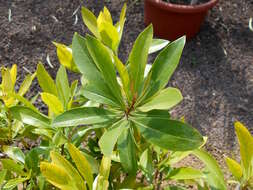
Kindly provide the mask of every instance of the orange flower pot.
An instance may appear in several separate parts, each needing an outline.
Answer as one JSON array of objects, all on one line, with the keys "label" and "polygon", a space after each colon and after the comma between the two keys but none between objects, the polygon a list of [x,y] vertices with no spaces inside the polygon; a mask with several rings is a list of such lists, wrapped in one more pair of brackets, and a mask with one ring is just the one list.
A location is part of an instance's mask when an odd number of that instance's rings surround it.
[{"label": "orange flower pot", "polygon": [[211,0],[206,3],[198,5],[181,5],[169,3],[165,2],[161,0],[144,0],[144,14],[145,24],[148,25],[152,23],[154,27],[154,31],[155,35],[161,38],[170,40],[174,40],[181,36],[186,35],[188,40],[192,38],[199,32],[201,24],[202,24],[208,12],[208,10],[215,6],[218,0]]}]

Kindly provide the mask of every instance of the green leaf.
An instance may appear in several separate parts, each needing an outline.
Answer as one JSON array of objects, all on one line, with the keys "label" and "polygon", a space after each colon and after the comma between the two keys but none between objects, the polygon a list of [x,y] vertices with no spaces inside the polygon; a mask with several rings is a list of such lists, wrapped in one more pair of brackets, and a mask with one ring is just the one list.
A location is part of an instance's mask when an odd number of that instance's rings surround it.
[{"label": "green leaf", "polygon": [[3,92],[7,93],[8,92],[12,92],[14,89],[14,83],[13,85],[11,74],[9,69],[3,68],[1,69],[2,79],[1,87],[3,91]]},{"label": "green leaf", "polygon": [[10,110],[14,118],[20,121],[21,121],[26,124],[37,127],[49,127],[51,123],[51,120],[47,117],[46,116],[34,111],[31,109],[27,107],[19,106],[13,106],[15,107],[11,107]]},{"label": "green leaf", "polygon": [[24,183],[22,182],[29,180],[26,178],[13,178],[15,179],[10,179],[4,186],[3,188],[6,189],[13,189],[14,188],[19,184]]},{"label": "green leaf", "polygon": [[145,100],[148,99],[157,93],[165,87],[175,70],[179,62],[185,43],[186,38],[184,36],[175,41],[171,43],[162,51],[161,51],[157,57],[154,62],[147,78],[148,79],[149,79],[148,83],[148,88],[143,98],[141,99]]},{"label": "green leaf", "polygon": [[102,160],[101,161],[99,173],[100,176],[104,176],[102,177],[106,180],[109,178],[111,166],[111,158],[109,157],[103,156]]},{"label": "green leaf", "polygon": [[172,170],[166,177],[166,178],[174,180],[183,180],[198,179],[203,178],[205,177],[203,173],[200,170],[189,167],[183,167],[181,168],[177,168]]},{"label": "green leaf", "polygon": [[21,162],[23,165],[25,162],[25,156],[21,150],[17,147],[7,146],[3,146],[2,148],[4,153],[8,155],[8,157],[9,157],[18,162]]},{"label": "green leaf", "polygon": [[71,91],[70,90],[68,78],[66,70],[64,67],[65,66],[60,66],[60,67],[57,73],[56,80],[56,86],[58,91],[59,97],[59,98],[64,106],[64,108],[67,108],[68,103],[71,95]]},{"label": "green leaf", "polygon": [[31,103],[32,102],[28,100],[22,96],[18,95],[20,94],[12,93],[10,93],[7,95],[16,99],[25,106],[31,109],[36,112],[38,112],[37,108]]},{"label": "green leaf", "polygon": [[103,154],[106,156],[110,157],[111,156],[115,145],[119,137],[125,128],[128,124],[128,121],[124,119],[122,120],[121,120],[116,123],[109,128],[104,133],[101,137],[99,141],[99,145]]},{"label": "green leaf", "polygon": [[86,83],[84,88],[82,92],[82,95],[89,99],[103,104],[107,104],[115,107],[116,106],[118,105],[116,99],[111,92],[111,91],[108,86],[105,82],[97,67],[90,56],[88,50],[86,46],[86,39],[77,34],[75,34],[73,40],[72,45],[73,43],[73,56],[76,64],[78,68],[83,75],[86,80]]},{"label": "green leaf", "polygon": [[44,103],[48,106],[49,110],[56,114],[57,115],[63,112],[64,110],[63,106],[60,100],[55,95],[48,93],[44,93],[46,92],[42,93],[41,94],[41,98]]},{"label": "green leaf", "polygon": [[37,149],[31,149],[27,154],[26,152],[25,159],[25,164],[29,170],[32,170],[33,174],[35,174],[39,173],[39,156],[36,150]]},{"label": "green leaf", "polygon": [[99,69],[102,74],[104,79],[108,85],[112,93],[117,99],[120,105],[121,103],[122,107],[124,104],[121,93],[119,84],[118,84],[117,80],[116,73],[112,59],[108,51],[104,45],[96,39],[90,36],[87,36],[87,46],[90,53],[95,63]]},{"label": "green leaf", "polygon": [[74,145],[70,144],[68,144],[68,149],[71,156],[78,170],[86,181],[87,181],[89,188],[92,189],[93,179],[92,169],[90,165],[90,164],[85,157]]},{"label": "green leaf", "polygon": [[151,44],[153,35],[153,29],[152,25],[150,25],[140,34],[135,42],[132,50],[129,57],[129,67],[132,92],[133,94],[138,93],[138,91],[142,84],[144,77],[144,71],[146,66],[148,55],[149,48]]},{"label": "green leaf", "polygon": [[235,125],[235,129],[238,140],[240,146],[240,150],[241,160],[243,172],[245,175],[246,180],[247,180],[253,175],[252,170],[253,149],[253,138],[245,126],[239,122],[236,122]]},{"label": "green leaf", "polygon": [[[24,170],[23,172],[24,166],[22,165],[17,163],[13,160],[9,159],[1,159],[0,161],[1,161],[3,168],[11,172],[13,172],[17,174],[18,175],[24,176],[25,174]],[[1,185],[1,181],[0,183]]]},{"label": "green leaf", "polygon": [[186,188],[179,186],[168,186],[163,189],[165,190],[188,190]]},{"label": "green leaf", "polygon": [[83,108],[77,108],[67,111],[60,115],[55,118],[55,120],[53,120],[53,127],[64,127],[81,125],[85,125],[102,123],[114,120],[115,118],[116,120],[116,114],[110,111],[106,110],[102,109],[104,108],[89,107],[85,107]]},{"label": "green leaf", "polygon": [[114,56],[114,63],[118,71],[121,81],[124,91],[127,97],[128,99],[129,97],[129,80],[130,82],[128,71],[124,64],[123,64],[117,56]]},{"label": "green leaf", "polygon": [[58,43],[54,42],[52,43],[56,46],[57,50],[57,56],[59,61],[61,65],[67,68],[72,71],[77,72],[78,72],[78,70],[74,62],[72,54],[72,49],[69,47],[63,44]]},{"label": "green leaf", "polygon": [[160,39],[153,39],[151,45],[149,49],[149,54],[155,53],[156,52],[162,49],[166,46],[167,46],[169,42],[168,40]]},{"label": "green leaf", "polygon": [[34,78],[35,78],[36,74],[35,72],[34,74],[30,75],[32,74],[28,74],[25,78],[20,87],[18,93],[18,95],[22,96],[25,95],[26,91],[27,92],[31,85]]},{"label": "green leaf", "polygon": [[17,65],[15,64],[13,65],[12,66],[10,70],[9,69],[10,73],[13,86],[15,85],[17,76]]},{"label": "green leaf", "polygon": [[212,189],[226,190],[226,183],[225,183],[223,174],[216,160],[210,155],[205,151],[200,149],[196,149],[198,150],[194,150],[192,153],[196,156],[205,164],[207,169],[207,173],[206,175],[208,183]]},{"label": "green leaf", "polygon": [[7,172],[7,170],[6,169],[2,169],[0,172],[0,188],[4,182]]},{"label": "green leaf", "polygon": [[142,154],[140,157],[140,159],[139,164],[142,170],[146,176],[148,181],[152,181],[153,180],[153,176],[154,170],[153,163],[152,154],[149,149],[146,149]]},{"label": "green leaf", "polygon": [[146,112],[154,109],[167,110],[171,109],[173,107],[179,103],[183,98],[181,93],[178,89],[169,87],[163,90],[156,96],[146,103],[140,107],[138,109],[143,112]]},{"label": "green leaf", "polygon": [[234,160],[230,158],[226,157],[226,163],[229,169],[229,170],[235,178],[236,178],[239,182],[242,176],[243,176],[243,172],[240,164],[238,163]]},{"label": "green leaf", "polygon": [[195,149],[199,147],[204,143],[203,138],[198,131],[187,124],[175,120],[171,120],[168,118],[147,118],[139,116],[140,117],[132,117],[130,118],[136,125],[140,131],[142,135],[146,138],[146,140],[162,148],[171,150],[176,151],[184,151],[191,150]]},{"label": "green leaf", "polygon": [[84,8],[83,6],[81,11],[83,20],[84,23],[93,34],[99,39],[100,39],[100,37],[97,25],[97,19],[95,15],[85,7]]},{"label": "green leaf", "polygon": [[41,171],[43,175],[50,183],[59,188],[62,190],[79,190],[74,183],[71,178],[68,171],[66,171],[61,167],[55,164],[53,164],[45,162],[41,162],[40,167]]},{"label": "green leaf", "polygon": [[177,151],[172,153],[171,153],[170,157],[167,163],[166,161],[167,166],[168,165],[173,165],[177,163],[186,157],[191,153],[191,151],[187,151],[179,152],[181,151]]},{"label": "green leaf", "polygon": [[56,96],[58,96],[57,89],[53,79],[51,77],[45,69],[42,63],[39,63],[37,67],[37,76],[38,82],[41,88],[44,92],[50,93]]},{"label": "green leaf", "polygon": [[122,37],[123,30],[124,28],[125,20],[126,20],[125,18],[127,6],[125,2],[124,4],[121,11],[120,15],[120,19],[119,22],[115,25],[117,28],[118,33],[119,31],[119,39],[123,38]]},{"label": "green leaf", "polygon": [[61,167],[66,171],[67,171],[70,177],[75,183],[79,190],[87,189],[85,187],[85,184],[82,178],[76,169],[72,166],[70,162],[69,162],[62,156],[59,153],[52,151],[50,152],[50,156],[52,160],[52,164],[55,164]]},{"label": "green leaf", "polygon": [[[101,21],[98,26],[101,38],[103,43],[115,52],[117,52],[118,45],[120,40],[119,37],[119,35],[117,29],[110,23],[105,21]],[[99,16],[98,20],[100,18]]]},{"label": "green leaf", "polygon": [[137,170],[137,164],[136,147],[134,141],[133,136],[131,133],[131,128],[130,128],[126,126],[124,131],[121,134],[118,139],[117,144],[117,148],[119,152],[120,160],[121,163],[124,169],[127,173],[135,175]]}]

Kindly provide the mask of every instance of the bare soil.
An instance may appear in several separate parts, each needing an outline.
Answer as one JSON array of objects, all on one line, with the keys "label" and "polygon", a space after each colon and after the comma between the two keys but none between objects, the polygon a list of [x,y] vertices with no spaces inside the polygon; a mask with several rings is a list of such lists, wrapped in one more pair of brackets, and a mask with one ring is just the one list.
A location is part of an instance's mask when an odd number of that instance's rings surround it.
[{"label": "bare soil", "polygon": [[[253,0],[220,0],[217,6],[211,10],[204,23],[199,34],[192,40],[187,42],[180,64],[169,85],[177,87],[182,91],[184,98],[183,102],[172,111],[173,115],[178,118],[184,116],[186,121],[198,129],[204,135],[208,136],[207,148],[219,161],[224,168],[224,155],[231,155],[231,152],[238,152],[238,148],[233,125],[236,120],[242,121],[253,133],[253,33],[248,26],[249,18],[253,16]],[[57,60],[55,48],[51,41],[61,42],[70,45],[74,31],[84,35],[88,29],[83,25],[79,10],[77,23],[73,14],[82,4],[94,11],[96,16],[105,4],[112,12],[114,19],[118,17],[124,1],[116,0],[97,1],[93,0],[61,0],[57,1],[45,0],[0,0],[0,66],[10,66],[14,63],[18,65],[19,73],[19,85],[28,71],[35,72],[38,61],[41,60],[52,75],[55,76],[59,64]],[[145,28],[143,20],[143,1],[138,1],[129,7],[127,14],[127,20],[119,55],[122,60],[126,60],[133,43],[139,33]],[[35,81],[29,95],[30,97],[40,90]],[[46,60],[48,55],[54,68],[49,67]],[[151,64],[154,59],[155,54],[148,59]],[[72,80],[78,76],[71,74]]]}]

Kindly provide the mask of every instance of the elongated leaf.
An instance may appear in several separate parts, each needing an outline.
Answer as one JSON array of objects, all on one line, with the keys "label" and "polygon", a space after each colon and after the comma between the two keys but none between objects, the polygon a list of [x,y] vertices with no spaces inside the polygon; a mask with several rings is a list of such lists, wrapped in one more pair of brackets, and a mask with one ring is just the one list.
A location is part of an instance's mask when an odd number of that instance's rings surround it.
[{"label": "elongated leaf", "polygon": [[55,165],[57,164],[52,164],[45,162],[41,162],[40,167],[41,171],[43,175],[50,183],[59,188],[62,190],[68,190],[72,189],[75,190],[79,190],[75,185],[67,171],[65,171],[62,167]]},{"label": "elongated leaf", "polygon": [[58,43],[54,42],[52,43],[56,46],[57,50],[57,54],[60,64],[72,71],[77,72],[78,72],[78,70],[74,62],[72,54],[72,49],[69,47],[63,44]]},{"label": "elongated leaf", "polygon": [[44,93],[46,92],[42,93],[41,94],[41,98],[44,103],[48,106],[49,110],[51,110],[53,113],[58,114],[62,113],[64,110],[63,106],[61,102],[55,95],[48,93]]},{"label": "elongated leaf", "polygon": [[103,156],[102,160],[101,161],[99,172],[99,174],[101,177],[102,175],[104,179],[107,180],[108,180],[110,174],[111,162],[111,158],[109,157]]},{"label": "elongated leaf", "polygon": [[2,169],[0,172],[0,188],[4,182],[7,172],[7,170],[6,169]]},{"label": "elongated leaf", "polygon": [[124,91],[127,97],[128,99],[129,97],[129,83],[130,81],[128,71],[124,64],[121,62],[117,56],[114,56],[114,63],[118,71],[121,81]]},{"label": "elongated leaf", "polygon": [[83,21],[90,31],[99,39],[100,39],[100,36],[98,30],[97,23],[97,19],[95,15],[85,7],[82,7],[82,10],[81,10]]},{"label": "elongated leaf", "polygon": [[3,148],[2,148],[4,153],[8,155],[8,157],[12,158],[14,160],[23,164],[25,163],[25,156],[21,150],[17,147],[7,146],[3,146]]},{"label": "elongated leaf", "polygon": [[115,145],[119,137],[123,131],[124,129],[128,124],[127,120],[120,120],[120,121],[116,123],[112,126],[106,131],[104,133],[100,139],[99,141],[99,145],[103,154],[106,156],[110,157],[111,156]]},{"label": "elongated leaf", "polygon": [[238,140],[240,147],[240,152],[241,158],[242,168],[244,172],[246,180],[248,180],[251,175],[252,177],[252,165],[251,165],[253,157],[253,138],[245,126],[239,122],[236,122],[235,125],[235,129]]},{"label": "elongated leaf", "polygon": [[121,134],[118,139],[117,146],[118,152],[119,150],[120,161],[125,171],[130,174],[136,174],[137,168],[137,164],[136,149],[133,137],[130,130],[132,130],[128,127],[125,127],[125,129]]},{"label": "elongated leaf", "polygon": [[100,103],[111,105],[113,106],[118,105],[116,99],[111,92],[111,91],[105,82],[97,67],[90,56],[88,50],[86,46],[86,39],[75,33],[72,44],[73,46],[73,54],[74,60],[78,68],[83,75],[86,80],[85,88],[83,90],[82,95],[91,100],[96,101]]},{"label": "elongated leaf", "polygon": [[18,95],[20,94],[13,93],[9,93],[8,95],[13,98],[14,98],[24,105],[25,106],[31,109],[36,112],[38,112],[37,108],[31,103],[32,102],[28,100],[22,96]]},{"label": "elongated leaf", "polygon": [[126,20],[125,18],[127,6],[125,2],[124,4],[121,11],[120,15],[120,19],[118,23],[115,25],[117,28],[119,35],[119,39],[123,38],[122,37],[123,30],[124,28],[125,20]]},{"label": "elongated leaf", "polygon": [[14,89],[14,85],[12,81],[11,73],[10,73],[9,69],[3,68],[1,70],[2,77],[2,81],[1,86],[3,92],[5,93],[12,92]]},{"label": "elongated leaf", "polygon": [[240,164],[238,163],[234,160],[230,158],[226,157],[226,163],[229,169],[229,170],[235,178],[239,181],[241,178],[243,174],[243,172]]},{"label": "elongated leaf", "polygon": [[112,59],[108,51],[105,46],[104,46],[96,39],[90,36],[87,36],[87,46],[90,53],[95,63],[99,69],[102,74],[104,79],[108,85],[111,90],[111,91],[121,105],[124,105],[123,100],[121,94],[120,87],[117,81],[116,73]]},{"label": "elongated leaf", "polygon": [[212,189],[226,190],[226,183],[225,183],[223,174],[216,160],[210,155],[205,151],[200,149],[196,149],[198,150],[194,150],[192,153],[196,156],[206,165],[207,171],[207,179],[208,183]]},{"label": "elongated leaf", "polygon": [[86,181],[87,181],[89,188],[92,189],[93,179],[92,169],[90,165],[90,164],[85,157],[74,145],[70,144],[68,144],[68,149],[71,156],[78,170]]},{"label": "elongated leaf", "polygon": [[148,84],[148,89],[143,99],[148,99],[157,93],[165,87],[175,70],[179,62],[185,43],[185,37],[182,37],[177,40],[171,43],[161,52],[159,54],[155,60],[150,71],[148,76],[147,79],[149,79]]},{"label": "elongated leaf", "polygon": [[148,181],[152,181],[153,179],[153,177],[154,169],[152,161],[153,162],[151,151],[148,149],[146,149],[142,154],[140,158],[139,164],[142,170],[147,178]]},{"label": "elongated leaf", "polygon": [[3,168],[9,171],[16,173],[18,175],[24,176],[25,174],[24,170],[23,172],[24,166],[20,164],[19,164],[13,160],[11,159],[1,159],[0,161],[1,161]]},{"label": "elongated leaf", "polygon": [[203,178],[205,177],[203,173],[199,170],[189,167],[181,167],[183,168],[178,168],[171,171],[167,177],[166,175],[166,178],[174,180],[181,180],[198,179]]},{"label": "elongated leaf", "polygon": [[12,65],[12,66],[10,70],[10,73],[13,86],[15,85],[17,76],[17,65],[16,64]]},{"label": "elongated leaf", "polygon": [[51,123],[51,120],[47,117],[46,116],[34,111],[31,109],[27,107],[21,106],[13,106],[15,107],[11,107],[10,110],[14,118],[20,121],[21,121],[26,124],[37,127],[49,127]]},{"label": "elongated leaf", "polygon": [[70,90],[68,78],[66,70],[64,67],[65,66],[61,66],[58,71],[57,73],[56,80],[56,84],[59,96],[60,99],[65,108],[66,108],[69,101],[71,95],[71,91]]},{"label": "elongated leaf", "polygon": [[18,95],[22,96],[27,92],[31,85],[34,78],[35,78],[36,74],[35,72],[34,74],[30,75],[32,74],[28,74],[25,78],[20,87],[18,93]]},{"label": "elongated leaf", "polygon": [[33,174],[38,174],[39,172],[39,160],[40,162],[39,158],[40,159],[36,149],[31,149],[27,154],[26,152],[25,159],[25,164],[28,169],[32,170]]},{"label": "elongated leaf", "polygon": [[163,90],[156,96],[152,99],[140,107],[138,109],[141,111],[146,112],[151,110],[154,109],[168,110],[170,109],[179,103],[183,98],[181,93],[178,89],[169,87]]},{"label": "elongated leaf", "polygon": [[56,96],[58,96],[57,89],[53,79],[51,77],[45,69],[42,63],[39,63],[37,67],[37,77],[39,84],[41,88],[44,92],[50,93]]},{"label": "elongated leaf", "polygon": [[72,180],[80,190],[86,189],[85,184],[82,178],[76,169],[72,166],[70,162],[69,162],[62,156],[59,153],[51,151],[50,154],[50,156],[52,160],[52,164],[55,164],[63,168],[69,175]]},{"label": "elongated leaf", "polygon": [[[117,29],[111,23],[104,21],[103,21],[99,23],[98,26],[101,38],[103,43],[115,52],[117,51],[117,49],[119,42],[119,35]],[[100,18],[99,16],[98,20]]]},{"label": "elongated leaf", "polygon": [[166,46],[167,46],[169,42],[168,40],[160,39],[154,39],[153,38],[152,43],[149,49],[149,54],[155,53],[156,52],[162,49]]},{"label": "elongated leaf", "polygon": [[142,135],[146,138],[146,140],[162,148],[177,151],[184,151],[191,150],[195,149],[199,147],[204,143],[203,138],[197,130],[186,124],[179,121],[173,120],[168,119],[170,118],[152,118],[136,117],[132,118],[131,116],[131,119],[136,125],[140,131]]},{"label": "elongated leaf", "polygon": [[15,179],[10,179],[4,186],[3,188],[6,189],[12,189],[16,187],[17,185],[22,183],[27,180],[29,179],[26,178],[13,178]]},{"label": "elongated leaf", "polygon": [[[107,88],[107,85],[102,83],[102,84],[97,83],[97,84],[91,82],[87,84],[86,84],[82,90],[80,91],[82,95],[92,101],[103,104],[112,106],[113,107],[119,107],[119,104],[117,100],[112,94],[109,88]],[[99,89],[98,87],[99,85]]]},{"label": "elongated leaf", "polygon": [[138,92],[139,88],[140,88],[143,81],[144,75],[144,71],[146,66],[148,55],[149,48],[151,44],[153,35],[153,29],[152,25],[150,25],[140,34],[135,42],[132,50],[129,57],[129,63],[130,77],[132,88],[133,93],[134,93]]},{"label": "elongated leaf", "polygon": [[116,114],[112,112],[102,109],[104,108],[89,107],[85,107],[83,108],[78,108],[67,111],[60,115],[56,117],[54,121],[53,122],[53,127],[64,127],[81,125],[85,125],[102,123],[110,121],[116,119]]}]

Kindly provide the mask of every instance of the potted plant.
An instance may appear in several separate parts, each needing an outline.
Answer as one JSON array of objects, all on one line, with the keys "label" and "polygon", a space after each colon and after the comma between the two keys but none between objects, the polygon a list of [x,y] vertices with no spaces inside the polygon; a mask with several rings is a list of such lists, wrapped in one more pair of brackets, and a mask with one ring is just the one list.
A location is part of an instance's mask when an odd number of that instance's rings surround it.
[{"label": "potted plant", "polygon": [[152,23],[154,27],[154,31],[157,36],[171,40],[177,39],[179,37],[185,35],[187,36],[187,39],[194,37],[198,32],[208,12],[208,10],[212,8],[219,0],[145,0],[144,7],[144,16],[146,25]]}]

